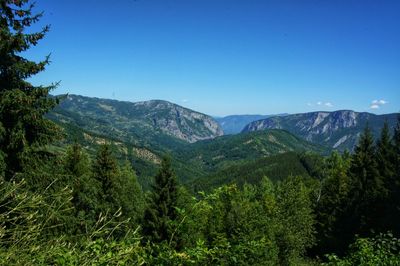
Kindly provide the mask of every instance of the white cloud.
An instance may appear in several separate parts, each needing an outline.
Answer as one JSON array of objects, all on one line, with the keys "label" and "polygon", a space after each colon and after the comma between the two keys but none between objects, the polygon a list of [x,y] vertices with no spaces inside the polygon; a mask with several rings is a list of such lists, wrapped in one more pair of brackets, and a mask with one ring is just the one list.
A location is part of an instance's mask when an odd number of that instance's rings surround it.
[{"label": "white cloud", "polygon": [[381,99],[379,100],[374,100],[371,102],[370,109],[378,109],[382,106],[388,103],[388,101]]},{"label": "white cloud", "polygon": [[334,106],[331,102],[327,102],[319,101],[314,104],[315,103],[307,103],[307,106],[311,107],[315,105],[320,106],[324,106],[330,108]]},{"label": "white cloud", "polygon": [[186,103],[190,100],[186,99],[182,99],[181,101],[182,103]]}]

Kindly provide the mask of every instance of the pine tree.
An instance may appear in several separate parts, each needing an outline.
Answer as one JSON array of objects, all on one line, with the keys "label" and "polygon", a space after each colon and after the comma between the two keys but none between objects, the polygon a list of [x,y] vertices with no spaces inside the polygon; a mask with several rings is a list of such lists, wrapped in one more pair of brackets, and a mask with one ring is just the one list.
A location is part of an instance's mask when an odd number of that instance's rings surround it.
[{"label": "pine tree", "polygon": [[390,200],[392,208],[391,209],[391,220],[393,225],[392,229],[397,236],[400,237],[400,116],[399,114],[397,123],[394,132],[393,138],[394,152],[393,157],[394,173],[391,186],[390,192]]},{"label": "pine tree", "polygon": [[98,181],[93,178],[89,168],[90,164],[88,155],[86,153],[78,143],[75,143],[68,148],[63,161],[64,167],[64,171],[67,176],[68,184],[72,187],[73,193],[73,197],[72,202],[77,213],[78,218],[80,218],[83,224],[90,224],[95,222],[96,216],[96,209],[99,204],[98,199],[100,185]]},{"label": "pine tree", "polygon": [[89,158],[88,156],[82,148],[82,147],[79,143],[75,142],[75,143],[68,147],[65,158],[64,159],[64,169],[66,173],[71,175],[75,177],[79,177],[89,172]]},{"label": "pine tree", "polygon": [[392,219],[393,214],[396,212],[393,198],[395,186],[395,167],[394,163],[395,149],[391,139],[389,126],[386,120],[382,129],[380,137],[377,142],[377,160],[379,173],[384,183],[385,188],[388,193],[382,201],[382,208],[384,211],[384,215],[381,216],[381,225],[382,231],[393,230],[393,223],[394,219]]},{"label": "pine tree", "polygon": [[[145,212],[144,221],[143,232],[147,237],[147,239],[153,242],[158,243],[165,241],[173,245],[177,245],[178,240],[176,234],[174,234],[174,221],[176,221],[178,214],[176,210],[178,199],[178,188],[175,174],[171,166],[171,160],[168,156],[162,159],[161,167],[155,177],[155,182],[152,188],[152,193],[149,199],[148,207]],[[170,238],[175,235],[174,239]]]},{"label": "pine tree", "polygon": [[386,186],[389,190],[394,184],[393,182],[394,170],[393,158],[394,156],[394,147],[391,140],[390,131],[387,121],[386,120],[382,129],[380,137],[377,142],[377,161],[379,173],[383,180]]},{"label": "pine tree", "polygon": [[10,179],[16,173],[22,171],[23,165],[29,162],[31,153],[36,149],[53,141],[58,134],[57,126],[43,116],[58,103],[58,99],[49,97],[49,93],[57,85],[43,86],[34,86],[26,80],[30,77],[44,70],[49,63],[49,55],[41,62],[31,61],[21,56],[21,53],[38,44],[48,31],[50,26],[44,26],[40,32],[29,33],[29,27],[39,21],[43,13],[33,14],[33,4],[29,4],[30,0],[0,0],[0,116],[0,121],[4,129],[4,133],[0,140],[0,149],[4,154],[6,166],[6,179]]},{"label": "pine tree", "polygon": [[394,130],[393,140],[394,148],[394,154],[393,163],[395,167],[395,175],[396,177],[395,186],[399,187],[400,185],[400,115],[398,115],[398,120],[396,126]]},{"label": "pine tree", "polygon": [[100,186],[100,191],[99,199],[103,206],[100,208],[110,210],[115,212],[118,207],[115,199],[113,196],[113,186],[115,181],[119,174],[119,168],[115,158],[112,153],[110,145],[106,144],[101,145],[97,153],[96,158],[93,164],[92,169],[92,173],[94,178],[99,182]]},{"label": "pine tree", "polygon": [[348,173],[350,165],[350,159],[348,154],[341,155],[335,150],[330,157],[326,158],[324,167],[325,176],[321,183],[321,194],[320,199],[317,203],[316,208],[316,216],[317,220],[316,227],[318,234],[318,239],[317,246],[313,248],[312,252],[318,255],[322,255],[333,252],[336,253],[343,248],[343,235],[341,231],[342,227],[342,222],[343,212],[349,200],[350,180]]},{"label": "pine tree", "polygon": [[352,196],[351,206],[348,210],[348,214],[350,217],[349,225],[355,229],[355,233],[365,234],[369,233],[371,229],[378,229],[380,225],[383,210],[381,205],[384,197],[387,193],[382,178],[379,173],[376,157],[376,151],[372,134],[368,124],[360,138],[359,142],[355,149],[355,152],[352,158],[350,169],[350,173],[352,180],[352,187],[350,193]]}]

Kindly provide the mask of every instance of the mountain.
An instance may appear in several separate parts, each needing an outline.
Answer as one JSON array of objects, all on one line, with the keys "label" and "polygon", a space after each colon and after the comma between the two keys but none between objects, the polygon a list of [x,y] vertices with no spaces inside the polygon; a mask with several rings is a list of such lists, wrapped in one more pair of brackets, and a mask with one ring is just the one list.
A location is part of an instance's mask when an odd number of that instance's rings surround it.
[{"label": "mountain", "polygon": [[166,101],[156,100],[135,103],[105,99],[93,98],[75,95],[67,95],[60,104],[49,116],[53,120],[73,123],[83,128],[99,134],[115,137],[125,141],[133,143],[150,142],[163,142],[159,137],[163,137],[174,144],[176,144],[180,141],[192,143],[201,140],[214,138],[223,134],[222,130],[216,121],[211,117],[177,105]]},{"label": "mountain", "polygon": [[137,172],[141,184],[147,187],[154,176],[163,155],[170,154],[173,158],[173,166],[181,183],[190,183],[196,179],[205,177],[239,163],[245,163],[270,156],[287,152],[292,152],[314,151],[320,153],[326,153],[326,148],[310,143],[283,130],[270,130],[222,136],[222,131],[218,124],[210,117],[165,101],[153,101],[134,103],[69,95],[47,116],[61,126],[65,134],[66,138],[51,149],[63,153],[68,144],[78,140],[93,157],[99,144],[107,143],[111,144],[117,157],[121,161],[129,160]]},{"label": "mountain", "polygon": [[[177,152],[177,157],[191,164],[197,164],[199,168],[205,169],[205,171],[214,171],[239,162],[258,159],[272,155],[293,151],[297,152],[308,151],[312,151],[320,153],[326,153],[329,151],[324,147],[313,144],[295,136],[287,131],[273,129],[271,130],[261,131],[222,136],[211,140],[200,141],[185,147],[181,150]],[[179,157],[184,155],[185,158]]]},{"label": "mountain", "polygon": [[314,143],[327,146],[338,150],[353,149],[357,142],[360,134],[368,124],[376,138],[379,134],[385,120],[389,123],[390,127],[394,127],[398,114],[395,113],[391,114],[379,115],[363,112],[360,113],[348,110],[341,110],[332,112],[315,112],[289,115],[282,117],[272,117],[252,122],[245,127],[242,132],[250,132],[268,129],[283,129]]},{"label": "mountain", "polygon": [[276,115],[232,115],[224,117],[216,117],[215,120],[219,123],[223,130],[224,134],[236,134],[241,132],[246,125],[252,122],[274,116],[279,116],[288,115],[286,114],[280,114]]}]

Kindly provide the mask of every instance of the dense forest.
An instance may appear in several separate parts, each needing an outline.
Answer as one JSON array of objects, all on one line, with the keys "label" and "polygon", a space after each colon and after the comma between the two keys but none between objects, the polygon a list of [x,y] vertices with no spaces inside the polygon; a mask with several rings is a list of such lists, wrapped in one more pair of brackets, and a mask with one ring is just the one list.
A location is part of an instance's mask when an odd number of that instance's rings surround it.
[{"label": "dense forest", "polygon": [[[50,61],[49,57],[38,63],[22,57],[23,52],[38,44],[50,29],[47,25],[40,32],[30,32],[31,26],[40,20],[42,13],[35,13],[29,0],[0,0],[0,265],[7,265],[400,265],[400,116],[394,129],[385,124],[378,140],[374,140],[367,124],[353,152],[335,152],[327,156],[314,153],[287,153],[237,165],[231,164],[225,170],[216,172],[211,178],[181,185],[173,167],[174,158],[167,154],[162,158],[149,190],[142,189],[135,172],[135,163],[116,157],[111,143],[98,144],[95,156],[91,156],[77,140],[60,153],[53,150],[52,144],[66,137],[57,124],[50,121],[45,115],[59,104],[60,99],[49,94],[58,85],[36,86],[26,80],[44,70]],[[262,167],[270,162],[282,165],[282,168],[267,169]],[[266,174],[261,180],[252,177],[256,171]],[[296,175],[282,170],[291,167]]]}]

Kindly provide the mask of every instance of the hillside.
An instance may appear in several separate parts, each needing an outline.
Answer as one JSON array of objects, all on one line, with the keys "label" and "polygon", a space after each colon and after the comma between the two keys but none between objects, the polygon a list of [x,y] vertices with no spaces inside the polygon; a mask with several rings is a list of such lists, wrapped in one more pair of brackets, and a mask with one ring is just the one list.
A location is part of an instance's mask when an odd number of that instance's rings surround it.
[{"label": "hillside", "polygon": [[197,179],[189,184],[193,191],[209,191],[222,185],[227,184],[236,184],[240,186],[244,185],[245,183],[252,184],[257,184],[261,181],[263,177],[267,177],[274,181],[282,180],[291,175],[299,175],[303,177],[309,177],[311,176],[309,167],[304,160],[305,154],[301,154],[293,152],[288,152],[286,153],[273,155],[268,157],[258,159],[232,165],[209,175]]},{"label": "hillside", "polygon": [[[299,152],[310,150],[320,152],[326,152],[325,148],[310,143],[282,130],[273,130],[222,136],[193,143],[188,142],[166,133],[161,128],[157,130],[155,125],[163,124],[158,122],[151,124],[147,118],[157,116],[159,111],[157,101],[151,101],[146,104],[140,103],[140,108],[131,103],[84,97],[74,95],[67,98],[54,112],[50,113],[49,117],[63,128],[66,138],[54,148],[62,152],[67,144],[78,141],[93,155],[100,144],[111,143],[116,154],[120,161],[127,160],[131,162],[138,175],[140,183],[146,187],[154,175],[164,154],[170,154],[174,159],[173,163],[179,180],[184,183],[191,182],[196,179],[210,175],[226,167],[239,162],[247,162],[273,155],[293,151]],[[188,127],[183,127],[186,133],[194,132],[195,136],[188,137],[193,140],[207,127],[187,123]],[[164,103],[173,108],[179,108],[172,104]]]},{"label": "hillside", "polygon": [[67,95],[61,103],[49,116],[54,121],[68,122],[96,133],[114,137],[132,143],[142,144],[163,143],[168,146],[179,145],[180,142],[188,142],[192,143],[201,140],[214,138],[223,134],[222,130],[219,126],[211,117],[191,110],[166,101],[156,100],[135,103],[104,99],[86,97],[75,95]]},{"label": "hillside", "polygon": [[321,153],[327,152],[327,149],[321,146],[310,143],[299,138],[284,130],[269,130],[263,131],[244,133],[219,137],[212,140],[201,141],[185,147],[177,152],[177,157],[181,159],[184,155],[186,162],[196,164],[200,167],[209,171],[217,169],[221,169],[229,165],[245,161],[252,160],[277,154],[293,151],[301,152],[302,151],[315,151]]},{"label": "hillside", "polygon": [[358,140],[359,135],[368,123],[374,136],[378,136],[385,120],[387,120],[391,128],[395,125],[398,114],[393,114],[377,115],[369,113],[362,113],[346,110],[331,112],[315,112],[289,115],[282,117],[273,117],[256,121],[249,124],[243,129],[243,132],[250,132],[268,129],[283,129],[314,143],[327,146],[335,149],[342,150],[348,149],[352,150]]}]

